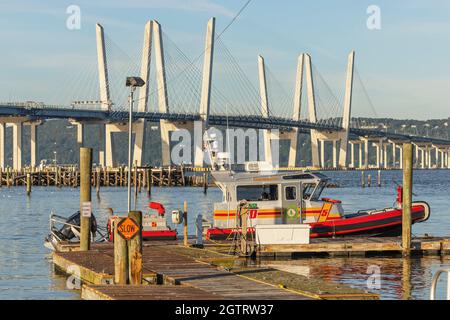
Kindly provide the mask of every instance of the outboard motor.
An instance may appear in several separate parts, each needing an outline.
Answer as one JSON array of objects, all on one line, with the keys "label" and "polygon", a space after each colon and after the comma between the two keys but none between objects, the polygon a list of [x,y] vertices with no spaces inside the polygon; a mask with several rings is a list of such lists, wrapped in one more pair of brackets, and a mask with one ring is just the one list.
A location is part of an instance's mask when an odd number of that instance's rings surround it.
[{"label": "outboard motor", "polygon": [[[54,248],[56,243],[62,241],[69,241],[75,238],[79,238],[80,232],[80,211],[77,211],[69,217],[65,218],[60,216],[53,215],[50,217],[51,221],[51,233],[47,236],[45,240],[46,244],[50,244],[52,246],[46,246],[50,248]],[[97,231],[97,222],[95,216],[92,214],[90,221],[92,222],[90,227],[94,239]],[[53,224],[61,224],[62,226],[58,228]]]}]

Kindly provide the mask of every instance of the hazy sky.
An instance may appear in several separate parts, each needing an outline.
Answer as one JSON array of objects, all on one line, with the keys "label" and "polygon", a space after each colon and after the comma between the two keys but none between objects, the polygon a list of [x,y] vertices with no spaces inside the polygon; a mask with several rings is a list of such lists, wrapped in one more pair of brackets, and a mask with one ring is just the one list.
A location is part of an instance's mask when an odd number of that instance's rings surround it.
[{"label": "hazy sky", "polygon": [[[314,64],[332,88],[343,89],[347,55],[352,50],[356,51],[356,67],[374,104],[378,116],[425,119],[450,117],[450,0],[404,0],[374,1],[354,0],[326,1],[283,0],[279,1],[253,0],[244,12],[224,34],[223,40],[246,72],[249,78],[256,79],[256,56],[262,53],[272,73],[289,89],[292,83],[297,57],[302,51],[311,53]],[[221,31],[247,0],[98,0],[94,1],[74,0],[69,1],[55,0],[26,1],[18,0],[0,2],[0,100],[17,98],[44,101],[55,92],[55,87],[65,78],[70,77],[70,70],[82,68],[88,60],[95,63],[95,22],[101,22],[110,38],[126,52],[138,52],[142,45],[143,26],[148,19],[158,19],[166,34],[192,58],[202,51],[206,22],[212,15],[217,18],[217,32]],[[81,30],[70,30],[65,26],[68,15],[65,11],[69,5],[78,5],[81,9]],[[366,23],[370,15],[366,12],[369,5],[377,5],[381,11],[381,30],[368,30]],[[375,116],[367,111],[354,105],[354,115]]]}]

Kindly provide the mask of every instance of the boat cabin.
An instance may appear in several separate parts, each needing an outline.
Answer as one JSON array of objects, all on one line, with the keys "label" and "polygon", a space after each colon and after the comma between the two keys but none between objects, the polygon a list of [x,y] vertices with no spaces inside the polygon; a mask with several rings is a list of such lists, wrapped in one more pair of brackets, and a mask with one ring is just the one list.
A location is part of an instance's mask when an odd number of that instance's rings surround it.
[{"label": "boat cabin", "polygon": [[340,218],[344,215],[340,201],[320,197],[328,182],[329,178],[319,172],[297,171],[281,173],[247,172],[213,171],[212,175],[216,183],[223,192],[223,198],[222,202],[214,204],[214,228],[236,228],[236,213],[240,201],[245,200],[250,204],[249,215],[250,226],[265,224],[296,224],[317,222]]}]

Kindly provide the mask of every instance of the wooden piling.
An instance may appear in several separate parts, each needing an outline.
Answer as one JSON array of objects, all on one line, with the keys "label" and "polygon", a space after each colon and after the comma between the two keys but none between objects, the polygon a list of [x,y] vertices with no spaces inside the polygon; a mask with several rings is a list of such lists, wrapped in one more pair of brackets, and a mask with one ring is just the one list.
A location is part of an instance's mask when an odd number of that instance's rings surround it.
[{"label": "wooden piling", "polygon": [[184,236],[184,246],[188,246],[188,232],[187,227],[188,229],[188,223],[187,212],[188,208],[187,201],[184,201],[183,219],[184,221],[184,228],[183,232]]},{"label": "wooden piling", "polygon": [[118,224],[123,218],[115,220],[114,227],[114,283],[122,285],[128,284],[128,277],[129,273],[128,268],[129,267],[128,262],[128,250],[127,241],[119,235],[117,228]]},{"label": "wooden piling", "polygon": [[362,188],[365,188],[365,172],[363,171],[361,171],[361,184]]},{"label": "wooden piling", "polygon": [[411,244],[411,219],[412,197],[412,186],[413,182],[412,163],[413,152],[411,143],[404,143],[403,146],[403,188],[402,211],[402,240],[403,256],[410,256]]},{"label": "wooden piling", "polygon": [[98,197],[100,193],[101,177],[101,169],[102,168],[98,167],[96,169],[96,193]]},{"label": "wooden piling", "polygon": [[370,187],[371,187],[372,178],[371,174],[368,174],[367,179],[367,186]]},{"label": "wooden piling", "polygon": [[377,175],[377,183],[378,187],[381,187],[381,170],[378,170]]},{"label": "wooden piling", "polygon": [[153,182],[152,174],[152,170],[151,167],[148,171],[147,169],[147,191],[148,197],[151,197],[151,190]]},{"label": "wooden piling", "polygon": [[26,178],[26,192],[28,196],[31,194],[31,174],[29,173],[27,173]]},{"label": "wooden piling", "polygon": [[[82,212],[83,203],[87,202],[91,202],[91,186],[92,164],[92,149],[81,147],[80,150],[80,212]],[[90,225],[90,217],[83,217],[82,213],[80,219],[81,220],[80,225],[81,230],[80,241],[80,251],[86,251],[90,249],[90,232],[91,234]]]},{"label": "wooden piling", "polygon": [[129,272],[129,280],[130,284],[139,285],[142,283],[142,274],[143,276],[142,267],[142,211],[130,211],[128,215],[131,218],[139,225],[140,231],[137,235],[128,242],[128,250]]},{"label": "wooden piling", "polygon": [[203,179],[204,179],[203,184],[203,191],[205,195],[207,194],[208,184],[208,172],[204,172]]},{"label": "wooden piling", "polygon": [[10,169],[8,166],[6,173],[6,183],[7,187],[8,187],[12,186],[9,184],[11,183],[10,178]]}]

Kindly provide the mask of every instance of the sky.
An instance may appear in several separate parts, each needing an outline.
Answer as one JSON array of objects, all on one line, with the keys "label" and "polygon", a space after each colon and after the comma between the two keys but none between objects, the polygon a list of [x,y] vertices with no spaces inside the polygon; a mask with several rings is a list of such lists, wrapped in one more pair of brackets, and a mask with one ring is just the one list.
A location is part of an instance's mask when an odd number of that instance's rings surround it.
[{"label": "sky", "polygon": [[[310,53],[314,65],[333,90],[339,92],[344,90],[347,56],[352,49],[356,51],[355,66],[373,105],[353,102],[353,116],[388,117],[403,119],[433,119],[450,117],[450,2],[445,0],[371,0],[310,1],[300,0],[253,0],[221,37],[251,81],[257,81],[257,54],[263,55],[270,70],[287,90],[293,87],[297,58],[300,53]],[[193,58],[203,51],[205,27],[209,17],[216,17],[216,32],[222,32],[247,0],[99,0],[95,1],[79,0],[4,1],[0,1],[0,100],[24,100],[49,101],[60,93],[58,86],[72,78],[75,71],[95,67],[95,23],[99,22],[104,26],[106,34],[125,52],[130,55],[141,50],[144,24],[150,19],[159,20],[165,32],[189,57]],[[71,30],[67,28],[67,7],[74,4],[81,9],[80,29]],[[374,16],[366,11],[372,4],[380,9],[379,29],[369,30],[366,21]]]}]

